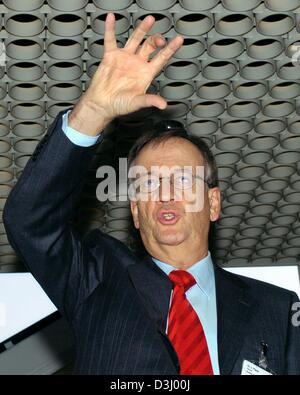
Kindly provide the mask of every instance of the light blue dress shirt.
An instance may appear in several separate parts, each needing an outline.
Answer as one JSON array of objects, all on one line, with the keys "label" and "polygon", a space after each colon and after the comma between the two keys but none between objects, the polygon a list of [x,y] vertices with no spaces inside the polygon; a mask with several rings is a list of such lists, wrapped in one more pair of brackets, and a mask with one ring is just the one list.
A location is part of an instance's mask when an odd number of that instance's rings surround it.
[{"label": "light blue dress shirt", "polygon": [[[215,279],[214,270],[210,252],[209,251],[207,256],[190,267],[187,271],[194,276],[196,282],[186,293],[187,298],[196,312],[202,324],[206,338],[211,360],[213,370],[215,375],[219,375],[220,373],[219,369],[218,354],[217,331],[217,311],[216,302]],[[176,270],[174,267],[166,263],[160,261],[154,258],[151,259],[168,275],[171,271]],[[167,333],[168,324],[167,322],[166,333]],[[171,302],[172,295],[171,293],[170,304]]]},{"label": "light blue dress shirt", "polygon": [[[210,251],[207,256],[189,268],[187,271],[195,277],[196,284],[189,289],[186,293],[187,298],[196,312],[202,324],[206,338],[214,374],[219,375],[218,351],[217,336],[217,314],[216,303],[215,280],[213,265],[211,258]],[[83,134],[68,126],[68,113],[72,110],[70,110],[63,115],[63,120],[62,129],[71,142],[79,146],[88,147],[93,145],[100,141],[102,137],[101,133],[94,137]],[[167,275],[176,268],[168,264],[153,258],[152,259]],[[166,333],[167,333],[168,322],[167,322]]]},{"label": "light blue dress shirt", "polygon": [[93,145],[97,143],[102,137],[103,136],[99,133],[98,135],[94,136],[90,136],[82,133],[68,126],[68,115],[71,110],[70,110],[63,114],[62,121],[62,129],[63,131],[72,143],[79,146],[88,147]]}]

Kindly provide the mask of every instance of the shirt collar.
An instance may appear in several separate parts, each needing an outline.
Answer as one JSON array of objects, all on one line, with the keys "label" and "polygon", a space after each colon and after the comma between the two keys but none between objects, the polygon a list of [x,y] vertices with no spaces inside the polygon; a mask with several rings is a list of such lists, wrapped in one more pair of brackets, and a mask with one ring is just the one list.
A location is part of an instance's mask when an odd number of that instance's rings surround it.
[{"label": "shirt collar", "polygon": [[[207,297],[211,297],[214,287],[214,271],[210,251],[208,253],[205,257],[194,264],[186,271],[193,275],[199,288],[205,293]],[[163,270],[168,276],[171,271],[176,270],[176,268],[169,264],[161,261],[153,257],[152,258],[153,260],[161,270]]]}]

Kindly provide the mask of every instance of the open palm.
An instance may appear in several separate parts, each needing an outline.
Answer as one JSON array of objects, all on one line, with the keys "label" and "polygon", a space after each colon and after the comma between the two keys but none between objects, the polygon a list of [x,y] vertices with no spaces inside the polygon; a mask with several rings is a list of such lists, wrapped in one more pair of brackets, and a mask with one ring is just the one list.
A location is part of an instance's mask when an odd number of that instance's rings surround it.
[{"label": "open palm", "polygon": [[[158,34],[150,36],[141,44],[147,33],[149,32],[155,21],[154,17],[148,16],[144,19],[134,31],[128,40],[124,48],[118,48],[115,36],[115,16],[110,12],[106,17],[104,43],[104,56],[92,79],[91,83],[85,94],[85,98],[110,119],[120,115],[124,115],[138,110],[145,107],[155,106],[160,109],[164,109],[167,104],[165,100],[158,95],[150,94],[145,94],[148,88],[154,78],[183,43],[183,39],[180,35],[172,39],[166,46],[164,38]],[[150,62],[149,59],[150,55],[159,47],[163,47]]]}]

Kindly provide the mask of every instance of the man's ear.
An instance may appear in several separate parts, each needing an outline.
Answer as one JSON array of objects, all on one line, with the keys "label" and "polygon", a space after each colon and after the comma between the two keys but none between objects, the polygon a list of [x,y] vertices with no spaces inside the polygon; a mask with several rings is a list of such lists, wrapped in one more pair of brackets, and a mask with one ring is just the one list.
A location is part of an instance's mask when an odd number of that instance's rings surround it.
[{"label": "man's ear", "polygon": [[138,229],[139,229],[139,222],[138,209],[138,205],[136,201],[130,201],[130,206],[133,220],[135,228]]},{"label": "man's ear", "polygon": [[210,188],[208,191],[208,196],[210,212],[210,221],[214,222],[215,221],[219,218],[221,210],[221,192],[219,188],[217,187],[213,187],[215,188]]}]

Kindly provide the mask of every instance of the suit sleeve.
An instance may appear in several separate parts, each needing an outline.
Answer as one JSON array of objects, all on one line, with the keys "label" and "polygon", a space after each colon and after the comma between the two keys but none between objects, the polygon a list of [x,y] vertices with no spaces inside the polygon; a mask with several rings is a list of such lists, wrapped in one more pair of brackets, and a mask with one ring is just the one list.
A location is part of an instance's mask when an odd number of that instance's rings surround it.
[{"label": "suit sleeve", "polygon": [[9,241],[23,262],[29,269],[53,302],[61,312],[70,321],[74,315],[77,307],[93,290],[102,280],[105,251],[97,255],[97,262],[91,249],[85,247],[75,235],[70,225],[70,221],[79,198],[95,148],[95,146],[87,147],[81,147],[72,143],[62,131],[62,112],[60,112],[44,137],[40,142],[8,198],[4,209],[3,218]]},{"label": "suit sleeve", "polygon": [[300,375],[300,303],[299,299],[293,291],[291,299],[289,329],[287,345],[286,370],[286,374],[291,375]]}]

